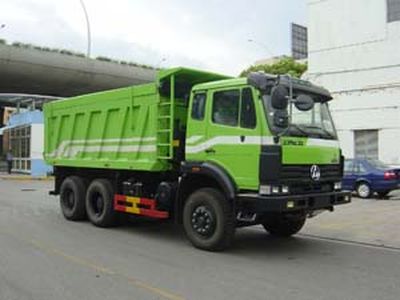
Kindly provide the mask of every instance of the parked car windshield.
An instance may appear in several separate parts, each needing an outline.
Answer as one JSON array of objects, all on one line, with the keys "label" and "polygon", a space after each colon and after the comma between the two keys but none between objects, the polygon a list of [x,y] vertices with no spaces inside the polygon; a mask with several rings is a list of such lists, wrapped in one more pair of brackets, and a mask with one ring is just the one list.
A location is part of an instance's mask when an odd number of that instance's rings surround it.
[{"label": "parked car windshield", "polygon": [[375,159],[367,159],[368,163],[372,166],[378,169],[388,169],[389,167],[389,166],[379,160]]}]

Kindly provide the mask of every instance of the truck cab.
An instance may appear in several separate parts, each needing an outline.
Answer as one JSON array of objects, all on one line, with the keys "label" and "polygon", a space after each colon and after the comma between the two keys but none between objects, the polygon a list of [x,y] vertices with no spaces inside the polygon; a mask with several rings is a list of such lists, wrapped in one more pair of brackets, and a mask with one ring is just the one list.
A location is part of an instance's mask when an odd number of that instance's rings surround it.
[{"label": "truck cab", "polygon": [[226,79],[195,85],[192,90],[188,109],[185,148],[185,159],[182,163],[182,179],[194,177],[191,183],[195,185],[213,178],[226,197],[231,198],[234,203],[237,224],[242,225],[262,224],[268,232],[278,235],[290,235],[296,233],[303,226],[305,219],[325,210],[333,211],[333,206],[350,202],[350,193],[341,190],[341,179],[343,175],[343,160],[334,124],[329,111],[329,102],[332,98],[327,90],[304,81],[286,76],[277,76],[260,73],[253,73],[247,78]]}]

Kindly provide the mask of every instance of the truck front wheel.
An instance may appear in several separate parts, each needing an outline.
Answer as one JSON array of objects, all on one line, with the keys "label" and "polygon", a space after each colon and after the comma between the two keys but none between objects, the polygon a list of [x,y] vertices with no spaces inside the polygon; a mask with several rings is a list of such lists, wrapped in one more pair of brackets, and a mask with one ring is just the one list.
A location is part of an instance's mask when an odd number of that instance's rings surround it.
[{"label": "truck front wheel", "polygon": [[114,225],[116,220],[117,214],[114,210],[113,203],[113,189],[112,185],[109,180],[103,179],[96,179],[89,185],[86,196],[86,209],[88,217],[92,224],[99,227],[110,227]]},{"label": "truck front wheel", "polygon": [[60,189],[60,204],[62,212],[64,216],[67,220],[76,221],[85,219],[86,215],[85,204],[85,200],[86,186],[84,181],[82,178],[75,176],[70,176],[65,179],[62,183]]},{"label": "truck front wheel", "polygon": [[306,215],[292,215],[278,214],[267,218],[269,219],[262,224],[267,232],[274,236],[283,237],[288,237],[297,233],[301,230],[305,223],[306,219]]},{"label": "truck front wheel", "polygon": [[204,250],[215,251],[219,251],[229,247],[234,235],[235,229],[235,219],[231,205],[221,192],[212,188],[202,188],[190,195],[184,205],[183,212],[183,225],[186,235],[192,244],[196,247]]}]

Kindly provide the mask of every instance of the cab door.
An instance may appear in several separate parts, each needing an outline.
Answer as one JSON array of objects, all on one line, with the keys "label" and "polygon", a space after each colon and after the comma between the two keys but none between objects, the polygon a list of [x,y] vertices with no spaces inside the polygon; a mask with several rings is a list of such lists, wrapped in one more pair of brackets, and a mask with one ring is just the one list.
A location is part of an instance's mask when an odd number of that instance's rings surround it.
[{"label": "cab door", "polygon": [[208,122],[207,117],[206,111],[207,103],[210,102],[207,95],[207,91],[195,91],[192,96],[189,110],[190,112],[188,117],[185,146],[185,156],[187,161],[204,161],[208,158],[205,151],[206,134],[206,130]]},{"label": "cab door", "polygon": [[209,91],[208,98],[212,101],[208,101],[207,107],[208,115],[208,124],[206,134],[206,143],[204,149],[206,160],[214,163],[225,169],[234,180],[240,189],[258,189],[259,157],[261,146],[261,127],[260,122],[257,122],[257,112],[252,88],[248,87],[241,88],[228,88]]}]

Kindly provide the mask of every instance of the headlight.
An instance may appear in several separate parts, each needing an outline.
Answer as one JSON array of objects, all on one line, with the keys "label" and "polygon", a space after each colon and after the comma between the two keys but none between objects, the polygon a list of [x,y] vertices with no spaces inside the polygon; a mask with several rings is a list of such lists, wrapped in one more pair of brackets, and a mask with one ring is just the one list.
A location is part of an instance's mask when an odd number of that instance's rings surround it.
[{"label": "headlight", "polygon": [[289,193],[289,187],[284,185],[282,187],[282,193]]},{"label": "headlight", "polygon": [[340,182],[335,182],[334,185],[334,190],[341,190],[342,188],[342,183]]},{"label": "headlight", "polygon": [[289,193],[289,187],[285,185],[279,186],[281,185],[260,185],[259,192],[259,194],[263,195],[280,194],[285,194]]},{"label": "headlight", "polygon": [[272,191],[271,190],[271,185],[260,185],[259,192],[259,194],[264,195],[270,195]]}]

